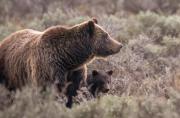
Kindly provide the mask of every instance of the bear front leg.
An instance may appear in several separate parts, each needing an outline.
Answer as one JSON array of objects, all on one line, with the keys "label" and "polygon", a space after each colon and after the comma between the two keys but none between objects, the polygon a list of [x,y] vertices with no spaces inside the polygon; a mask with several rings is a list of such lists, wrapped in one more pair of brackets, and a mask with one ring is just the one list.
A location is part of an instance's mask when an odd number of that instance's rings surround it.
[{"label": "bear front leg", "polygon": [[86,65],[82,67],[77,70],[70,71],[67,76],[67,80],[68,82],[72,82],[76,92],[80,87],[80,85],[81,83],[86,81],[87,75],[87,69]]},{"label": "bear front leg", "polygon": [[68,100],[66,104],[67,109],[68,108],[72,108],[73,100],[72,101],[72,96],[68,96]]},{"label": "bear front leg", "polygon": [[77,88],[77,90],[80,86],[81,81],[82,82],[86,82],[87,74],[87,69],[86,65],[76,70],[73,70],[68,73],[67,77],[67,81],[69,82],[73,82],[74,84]]},{"label": "bear front leg", "polygon": [[73,103],[72,100],[73,97],[77,96],[77,91],[80,87],[80,83],[86,79],[87,75],[87,71],[86,66],[83,66],[83,67],[77,70],[71,71],[68,73],[67,78],[67,82],[71,82],[71,83],[67,88],[66,93],[66,97],[67,95],[68,100],[66,104],[67,107],[71,108]]},{"label": "bear front leg", "polygon": [[76,96],[77,95],[75,86],[71,83],[67,88],[66,94],[67,98],[67,100],[66,107],[71,108],[73,103],[73,96]]}]

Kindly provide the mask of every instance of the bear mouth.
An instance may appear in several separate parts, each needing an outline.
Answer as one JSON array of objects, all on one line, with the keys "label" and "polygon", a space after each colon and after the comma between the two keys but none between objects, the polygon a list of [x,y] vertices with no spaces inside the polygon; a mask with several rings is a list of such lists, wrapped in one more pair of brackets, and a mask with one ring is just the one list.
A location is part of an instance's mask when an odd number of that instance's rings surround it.
[{"label": "bear mouth", "polygon": [[109,89],[103,89],[102,92],[104,93],[108,93],[109,91]]},{"label": "bear mouth", "polygon": [[116,52],[111,49],[112,50],[105,50],[100,52],[99,57],[101,57],[105,58],[114,54],[119,53],[117,52]]}]

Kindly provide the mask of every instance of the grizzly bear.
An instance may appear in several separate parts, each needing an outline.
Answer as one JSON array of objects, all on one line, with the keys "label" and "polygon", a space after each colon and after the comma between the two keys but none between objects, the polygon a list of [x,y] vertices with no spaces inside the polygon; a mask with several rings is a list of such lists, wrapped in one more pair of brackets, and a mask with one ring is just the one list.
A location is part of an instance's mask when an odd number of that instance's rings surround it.
[{"label": "grizzly bear", "polygon": [[92,73],[87,76],[86,84],[88,89],[93,96],[96,97],[97,97],[100,92],[105,93],[107,93],[110,89],[111,81],[111,77],[113,73],[113,72],[114,71],[110,70],[106,72],[99,71],[95,70],[93,70]]},{"label": "grizzly bear", "polygon": [[[67,79],[67,83],[69,83],[66,89],[66,94],[69,100],[66,104],[66,106],[72,106],[73,100],[72,102],[72,97],[75,97],[77,95],[77,91],[80,87],[79,83],[80,84],[81,82],[81,86],[86,87],[87,87],[90,93],[96,98],[100,92],[105,93],[107,93],[110,89],[111,79],[111,75],[112,77],[113,72],[114,71],[110,70],[106,72],[99,71],[97,70],[93,70],[92,73],[88,74],[87,77],[85,75],[88,73],[84,70],[81,70],[81,75],[78,71],[74,71],[69,74],[68,73]],[[86,79],[84,80],[83,80],[85,77]]]},{"label": "grizzly bear", "polygon": [[[74,71],[81,74],[84,70],[87,64],[91,61],[96,57],[106,57],[115,54],[119,52],[122,46],[120,43],[111,38],[109,34],[100,26],[97,23],[97,19],[92,19],[76,25],[71,27],[55,26],[49,28],[42,32],[37,31],[29,29],[18,31],[12,34],[3,40],[0,44],[0,76],[5,85],[9,89],[22,89],[23,85],[30,84],[37,86],[48,86],[54,84],[59,92],[61,92],[66,82],[66,78],[68,74]],[[79,82],[74,84],[78,86]]]}]

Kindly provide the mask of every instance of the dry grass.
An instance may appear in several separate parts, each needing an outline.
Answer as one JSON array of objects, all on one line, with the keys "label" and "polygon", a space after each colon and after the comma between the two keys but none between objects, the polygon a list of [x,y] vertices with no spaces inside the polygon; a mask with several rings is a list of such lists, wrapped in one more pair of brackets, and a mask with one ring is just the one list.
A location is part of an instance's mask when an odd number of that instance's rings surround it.
[{"label": "dry grass", "polygon": [[38,89],[33,89],[25,88],[22,92],[17,92],[15,96],[13,101],[14,103],[10,106],[0,111],[0,117],[5,118],[19,118],[23,117],[34,118],[34,117],[41,118],[50,118],[48,117],[56,118],[60,117],[71,118],[85,118],[83,117],[90,118],[100,118],[98,117],[105,118],[116,118],[120,117],[124,118],[128,117],[139,118],[178,118],[180,114],[179,108],[180,106],[179,102],[180,98],[180,94],[172,90],[167,91],[169,92],[171,96],[168,100],[161,97],[149,96],[141,96],[137,97],[131,96],[122,96],[120,97],[109,95],[102,97],[99,99],[92,99],[88,101],[81,102],[81,104],[79,105],[75,105],[72,109],[68,109],[60,102],[55,101],[53,92],[51,91],[41,94],[36,90]]}]

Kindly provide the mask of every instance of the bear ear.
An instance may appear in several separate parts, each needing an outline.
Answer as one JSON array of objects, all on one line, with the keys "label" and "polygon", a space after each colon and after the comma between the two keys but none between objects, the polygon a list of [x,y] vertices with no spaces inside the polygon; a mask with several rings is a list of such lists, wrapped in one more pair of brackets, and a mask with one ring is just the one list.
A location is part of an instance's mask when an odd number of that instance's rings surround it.
[{"label": "bear ear", "polygon": [[96,18],[92,18],[93,22],[96,24],[98,24],[98,22]]},{"label": "bear ear", "polygon": [[111,71],[107,71],[106,73],[111,76],[113,74],[113,70],[109,70]]},{"label": "bear ear", "polygon": [[98,75],[98,71],[97,70],[93,70],[92,73],[93,77],[94,76]]},{"label": "bear ear", "polygon": [[95,29],[95,26],[94,21],[90,20],[89,22],[88,20],[88,32],[90,37],[93,37]]}]

